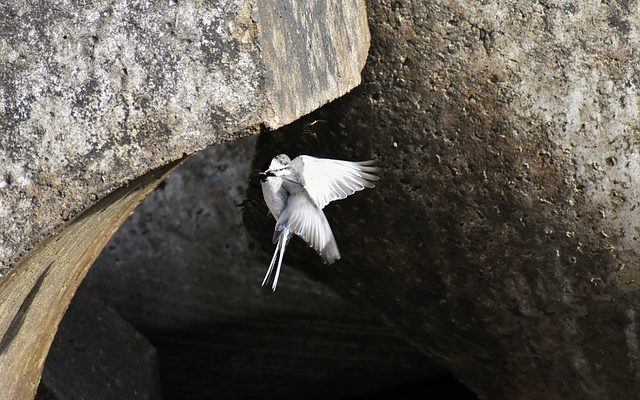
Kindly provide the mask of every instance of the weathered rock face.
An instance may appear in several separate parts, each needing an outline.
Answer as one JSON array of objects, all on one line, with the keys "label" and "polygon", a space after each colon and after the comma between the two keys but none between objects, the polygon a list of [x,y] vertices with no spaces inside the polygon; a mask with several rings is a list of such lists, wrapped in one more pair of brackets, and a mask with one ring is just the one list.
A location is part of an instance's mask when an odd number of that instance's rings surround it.
[{"label": "weathered rock face", "polygon": [[336,3],[287,1],[263,2],[236,0],[209,2],[72,1],[57,3],[13,1],[0,3],[0,212],[0,399],[33,398],[49,345],[67,305],[95,258],[122,221],[184,156],[210,145],[254,133],[259,125],[278,127],[349,91],[360,81],[359,72],[366,58],[369,37],[363,0]]},{"label": "weathered rock face", "polygon": [[367,55],[368,35],[364,5],[360,0],[340,3],[281,1],[226,0],[206,3],[186,1],[149,2],[110,0],[93,2],[75,1],[52,4],[45,2],[30,3],[17,0],[0,3],[0,221],[0,276],[7,271],[26,250],[99,198],[137,176],[209,145],[244,136],[262,123],[275,128],[289,122],[350,90],[359,83],[359,73]]},{"label": "weathered rock face", "polygon": [[157,354],[155,349],[143,336],[111,309],[107,307],[99,300],[86,295],[75,296],[61,324],[48,355],[36,399],[40,400],[43,393],[49,392],[55,400],[65,400],[88,399],[103,400],[131,398],[146,400],[162,399],[159,378]]},{"label": "weathered rock face", "polygon": [[155,188],[178,163],[174,162],[133,181],[128,185],[112,193],[70,224],[56,236],[46,240],[24,258],[16,268],[0,281],[0,379],[2,383],[1,400],[30,399],[34,397],[48,350],[59,323],[77,288],[95,259],[111,236],[149,192]]},{"label": "weathered rock face", "polygon": [[[637,249],[640,193],[638,131],[638,8],[634,2],[577,3],[488,1],[428,2],[369,2],[372,47],[361,89],[281,132],[261,137],[254,166],[259,167],[276,153],[307,154],[355,159],[378,158],[385,171],[378,187],[329,206],[326,210],[344,258],[333,267],[322,266],[314,252],[295,240],[286,259],[351,298],[373,304],[401,329],[405,335],[486,399],[568,399],[635,398],[640,382],[638,315],[640,253]],[[244,220],[271,252],[272,218],[248,207]],[[313,135],[302,128],[313,118],[329,121]],[[249,193],[256,206],[263,204],[256,181]]]}]

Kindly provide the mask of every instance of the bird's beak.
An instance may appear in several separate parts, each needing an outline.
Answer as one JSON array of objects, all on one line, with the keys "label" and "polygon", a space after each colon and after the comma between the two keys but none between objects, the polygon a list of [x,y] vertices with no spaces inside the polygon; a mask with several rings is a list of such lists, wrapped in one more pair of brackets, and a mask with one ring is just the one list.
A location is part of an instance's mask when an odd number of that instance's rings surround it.
[{"label": "bird's beak", "polygon": [[259,172],[260,175],[263,176],[268,177],[275,176],[271,170],[267,170],[263,172]]},{"label": "bird's beak", "polygon": [[267,170],[263,172],[259,172],[260,179],[262,182],[266,182],[268,178],[269,177],[276,176],[269,170]]}]

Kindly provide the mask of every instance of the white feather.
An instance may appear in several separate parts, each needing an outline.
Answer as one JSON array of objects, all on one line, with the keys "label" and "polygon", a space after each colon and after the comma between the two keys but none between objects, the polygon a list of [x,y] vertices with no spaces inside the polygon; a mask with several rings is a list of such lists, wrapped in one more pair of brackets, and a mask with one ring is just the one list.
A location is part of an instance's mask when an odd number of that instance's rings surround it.
[{"label": "white feather", "polygon": [[276,246],[271,262],[262,284],[266,285],[273,273],[272,291],[276,289],[286,246],[292,233],[298,235],[321,255],[323,262],[330,264],[341,258],[340,254],[330,226],[322,210],[330,202],[344,198],[365,188],[372,188],[379,178],[376,174],[379,170],[372,161],[356,162],[316,158],[309,156],[299,156],[289,163],[289,158],[284,154],[274,157],[269,168],[270,175],[262,183],[262,190],[265,201],[270,211],[277,221],[273,239]]},{"label": "white feather", "polygon": [[294,194],[290,194],[286,205],[276,225],[276,241],[281,230],[287,229],[299,236],[304,240],[321,255],[323,262],[331,264],[341,257],[330,226],[322,210],[316,206],[306,192],[301,191]]},{"label": "white feather", "polygon": [[292,169],[300,171],[302,179],[302,185],[316,204],[322,209],[329,203],[336,200],[343,199],[352,194],[365,188],[373,188],[379,178],[376,174],[379,169],[373,165],[375,161],[354,162],[338,160],[317,158],[303,155],[296,158],[291,162]]},{"label": "white feather", "polygon": [[285,207],[288,194],[284,188],[282,188],[282,179],[279,177],[271,177],[265,181],[261,182],[261,188],[265,202],[270,212],[276,220],[279,218],[283,208]]}]

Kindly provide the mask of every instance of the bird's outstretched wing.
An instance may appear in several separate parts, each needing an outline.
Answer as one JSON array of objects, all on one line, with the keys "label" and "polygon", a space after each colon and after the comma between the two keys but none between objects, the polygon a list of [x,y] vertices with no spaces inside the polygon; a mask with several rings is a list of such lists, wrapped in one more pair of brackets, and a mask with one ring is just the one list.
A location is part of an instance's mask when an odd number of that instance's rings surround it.
[{"label": "bird's outstretched wing", "polygon": [[318,158],[303,155],[296,158],[292,161],[292,166],[302,173],[302,184],[317,206],[321,209],[334,200],[343,199],[352,194],[365,188],[373,188],[379,178],[376,174],[380,169],[374,166],[375,161],[354,162],[338,160]]},{"label": "bird's outstretched wing", "polygon": [[287,204],[276,224],[276,231],[274,234],[274,243],[278,242],[282,231],[289,230],[302,238],[321,255],[323,262],[330,264],[341,258],[340,254],[330,226],[323,212],[303,190],[295,194],[291,194],[288,198]]}]

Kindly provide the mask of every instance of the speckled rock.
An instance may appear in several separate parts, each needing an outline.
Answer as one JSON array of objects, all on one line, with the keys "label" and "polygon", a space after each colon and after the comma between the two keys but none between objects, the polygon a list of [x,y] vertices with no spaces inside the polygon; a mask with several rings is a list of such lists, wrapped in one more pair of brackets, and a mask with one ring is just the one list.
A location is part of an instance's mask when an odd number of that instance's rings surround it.
[{"label": "speckled rock", "polygon": [[[378,187],[328,206],[326,210],[344,258],[332,267],[323,266],[314,252],[298,241],[292,241],[287,260],[348,297],[377,306],[411,340],[485,399],[635,399],[640,388],[639,338],[640,270],[639,232],[640,176],[638,93],[639,77],[638,3],[625,1],[595,2],[545,1],[463,1],[393,1],[368,3],[373,45],[361,88],[295,125],[259,140],[255,168],[279,152],[312,154],[353,159],[377,158],[385,171]],[[247,209],[245,221],[270,253],[273,221],[260,210]],[[303,127],[314,118],[328,121],[313,133]],[[257,206],[263,204],[256,182],[250,190],[250,198]],[[288,284],[285,269],[280,285]]]},{"label": "speckled rock", "polygon": [[[188,154],[217,143],[254,133],[260,125],[281,126],[350,90],[357,82],[367,54],[369,38],[363,1],[331,2],[266,1],[234,0],[213,2],[75,1],[53,3],[14,1],[0,3],[0,204],[0,400],[33,399],[52,338],[73,294],[106,242],[143,198]],[[279,55],[266,54],[276,48]]]},{"label": "speckled rock", "polygon": [[77,295],[67,311],[54,340],[46,361],[36,399],[40,400],[42,393],[50,393],[55,400],[74,400],[81,399],[104,400],[120,399],[157,400],[162,398],[159,377],[157,354],[154,346],[120,316],[101,301],[88,295]]},{"label": "speckled rock", "polygon": [[0,3],[0,207],[0,275],[4,274],[28,249],[105,194],[152,169],[210,145],[250,134],[262,123],[273,128],[288,123],[352,89],[360,80],[360,72],[367,54],[369,35],[363,1],[327,2],[224,0],[212,2],[172,1],[161,2],[108,0],[91,2],[75,1],[50,3],[13,0]]},{"label": "speckled rock", "polygon": [[155,188],[179,162],[172,162],[166,166],[150,172],[109,195],[73,221],[56,235],[40,243],[35,251],[31,251],[21,262],[0,281],[0,381],[2,385],[0,400],[31,399],[35,396],[42,369],[52,340],[62,317],[77,288],[95,259],[111,236],[149,192]]}]

